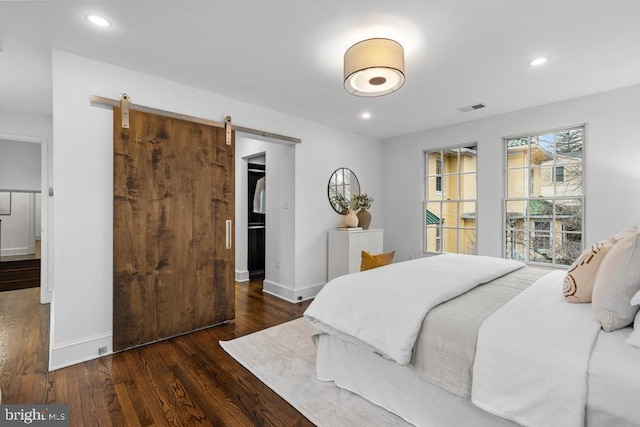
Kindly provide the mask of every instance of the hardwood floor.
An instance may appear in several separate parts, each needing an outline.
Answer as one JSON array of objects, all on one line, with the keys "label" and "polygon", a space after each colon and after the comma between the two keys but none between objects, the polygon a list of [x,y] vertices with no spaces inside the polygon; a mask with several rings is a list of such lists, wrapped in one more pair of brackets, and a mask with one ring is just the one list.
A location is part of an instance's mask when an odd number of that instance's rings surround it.
[{"label": "hardwood floor", "polygon": [[70,426],[185,426],[189,425],[220,426],[312,426],[310,422],[228,355],[218,344],[218,340],[228,340],[300,317],[310,302],[291,304],[263,293],[260,282],[236,285],[236,320],[227,325],[215,327],[48,373],[47,369],[49,307],[39,304],[39,289],[27,289],[0,293],[0,387],[2,391],[2,404],[70,404]]}]

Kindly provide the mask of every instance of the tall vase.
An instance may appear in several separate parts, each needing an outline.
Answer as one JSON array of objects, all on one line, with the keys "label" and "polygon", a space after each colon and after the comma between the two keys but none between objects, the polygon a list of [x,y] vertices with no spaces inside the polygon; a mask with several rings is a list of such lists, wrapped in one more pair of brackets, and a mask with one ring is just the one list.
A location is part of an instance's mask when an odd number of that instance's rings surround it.
[{"label": "tall vase", "polygon": [[349,228],[353,228],[358,226],[358,218],[356,214],[351,210],[349,210],[345,218],[345,226]]},{"label": "tall vase", "polygon": [[371,215],[369,211],[364,208],[361,208],[357,213],[358,222],[360,226],[364,229],[368,229],[371,222]]}]

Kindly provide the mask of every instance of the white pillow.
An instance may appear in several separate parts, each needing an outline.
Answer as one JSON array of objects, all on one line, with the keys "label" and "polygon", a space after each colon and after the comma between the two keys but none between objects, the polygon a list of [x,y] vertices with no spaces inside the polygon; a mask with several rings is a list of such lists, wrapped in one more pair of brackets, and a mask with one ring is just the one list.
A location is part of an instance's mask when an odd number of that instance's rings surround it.
[{"label": "white pillow", "polygon": [[592,300],[595,317],[601,324],[603,329],[608,332],[625,327],[632,323],[637,312],[640,307],[631,305],[631,299],[640,289],[640,240],[637,232],[625,236],[614,244],[604,258],[599,268],[595,279]]},{"label": "white pillow", "polygon": [[627,340],[627,343],[637,347],[640,347],[640,310],[636,315],[634,323],[634,329],[633,331]]},{"label": "white pillow", "polygon": [[[631,301],[631,305],[640,305],[640,291],[638,291],[634,296]],[[640,327],[640,324],[639,325]]]}]

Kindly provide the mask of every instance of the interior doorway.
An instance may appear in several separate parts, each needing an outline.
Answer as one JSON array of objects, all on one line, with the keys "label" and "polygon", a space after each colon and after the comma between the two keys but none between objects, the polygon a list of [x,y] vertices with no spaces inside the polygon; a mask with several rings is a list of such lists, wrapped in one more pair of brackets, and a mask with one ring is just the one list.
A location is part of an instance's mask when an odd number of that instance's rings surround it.
[{"label": "interior doorway", "polygon": [[50,292],[47,267],[48,251],[47,227],[49,215],[48,197],[42,197],[43,192],[47,187],[47,140],[27,136],[0,134],[0,290],[14,290],[40,286],[40,303],[50,303]]},{"label": "interior doorway", "polygon": [[[285,289],[294,283],[295,244],[295,144],[240,133],[236,134],[236,212],[235,241],[236,253],[235,278],[237,282],[247,283],[255,277],[260,277],[265,292],[281,295],[282,293],[271,289]],[[255,267],[253,260],[264,260],[264,268]],[[262,246],[262,233],[264,237],[264,255],[254,248]],[[262,184],[258,187],[258,181],[263,178]],[[261,200],[263,205],[259,206]]]}]

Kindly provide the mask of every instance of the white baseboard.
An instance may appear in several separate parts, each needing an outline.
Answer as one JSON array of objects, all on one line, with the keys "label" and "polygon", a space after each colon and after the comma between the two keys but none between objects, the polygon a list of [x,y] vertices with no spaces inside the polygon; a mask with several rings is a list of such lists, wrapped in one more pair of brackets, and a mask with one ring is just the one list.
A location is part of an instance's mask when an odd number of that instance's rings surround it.
[{"label": "white baseboard", "polygon": [[44,286],[41,285],[40,302],[42,304],[47,304],[51,303],[52,299],[52,292],[50,291],[46,291]]},{"label": "white baseboard", "polygon": [[249,271],[247,270],[242,271],[238,270],[235,270],[235,281],[238,282],[249,282],[250,280],[249,275]]},{"label": "white baseboard", "polygon": [[[71,341],[54,346],[50,351],[49,370],[51,371],[98,358],[113,353],[112,348],[112,333],[110,332],[78,340]],[[98,354],[101,347],[107,347],[107,351],[100,355]]]},{"label": "white baseboard", "polygon": [[3,256],[26,255],[35,253],[33,251],[29,252],[29,248],[27,247],[19,247],[17,248],[5,248],[1,250],[0,251],[0,255]]},{"label": "white baseboard", "polygon": [[266,279],[263,282],[263,292],[275,296],[292,303],[299,303],[299,302],[314,298],[326,283],[326,282],[319,283],[306,286],[306,287],[293,290],[277,282]]}]

